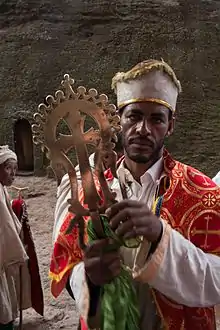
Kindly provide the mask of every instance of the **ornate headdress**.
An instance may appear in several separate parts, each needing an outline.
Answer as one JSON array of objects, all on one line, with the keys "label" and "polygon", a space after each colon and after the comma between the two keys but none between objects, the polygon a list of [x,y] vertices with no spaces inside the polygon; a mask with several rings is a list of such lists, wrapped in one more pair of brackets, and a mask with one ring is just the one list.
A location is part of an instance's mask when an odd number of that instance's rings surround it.
[{"label": "ornate headdress", "polygon": [[174,72],[170,66],[162,60],[161,61],[155,60],[147,60],[138,64],[130,70],[126,72],[119,72],[112,78],[112,87],[115,91],[117,96],[117,104],[119,110],[128,104],[140,102],[151,102],[160,104],[165,106],[173,112],[175,112],[177,97],[181,90],[181,85]]}]

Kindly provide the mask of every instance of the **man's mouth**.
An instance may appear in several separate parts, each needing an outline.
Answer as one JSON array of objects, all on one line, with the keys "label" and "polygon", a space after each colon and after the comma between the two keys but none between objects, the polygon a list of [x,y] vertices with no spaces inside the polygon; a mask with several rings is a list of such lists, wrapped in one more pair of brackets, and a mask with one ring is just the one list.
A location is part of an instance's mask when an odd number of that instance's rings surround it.
[{"label": "man's mouth", "polygon": [[147,148],[153,148],[153,144],[152,142],[148,140],[138,139],[134,139],[130,141],[130,145],[132,145],[136,147]]}]

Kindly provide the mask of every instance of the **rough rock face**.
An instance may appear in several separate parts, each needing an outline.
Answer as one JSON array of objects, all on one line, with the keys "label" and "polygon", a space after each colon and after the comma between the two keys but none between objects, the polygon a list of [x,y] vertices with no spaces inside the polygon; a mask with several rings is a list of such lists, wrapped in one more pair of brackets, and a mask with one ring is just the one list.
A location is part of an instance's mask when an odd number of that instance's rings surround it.
[{"label": "rough rock face", "polygon": [[[220,121],[220,70],[220,24],[220,1],[202,0],[150,0],[146,1],[130,0],[126,1],[90,0],[79,1],[61,0],[34,0],[28,1],[0,0],[0,52],[1,56],[0,67],[0,85],[1,89],[0,102],[0,143],[8,143],[13,145],[13,124],[19,118],[25,118],[31,122],[33,112],[46,95],[57,90],[64,73],[69,73],[74,77],[77,83],[96,88],[101,92],[105,92],[115,101],[110,88],[111,78],[116,71],[128,69],[137,62],[150,57],[163,58],[175,68],[183,87],[183,92],[179,101],[178,120],[174,137],[169,142],[170,151],[181,160],[195,166],[212,176],[220,167],[219,145],[220,135],[219,129]],[[39,150],[35,147],[35,169],[42,167],[43,157]]]}]

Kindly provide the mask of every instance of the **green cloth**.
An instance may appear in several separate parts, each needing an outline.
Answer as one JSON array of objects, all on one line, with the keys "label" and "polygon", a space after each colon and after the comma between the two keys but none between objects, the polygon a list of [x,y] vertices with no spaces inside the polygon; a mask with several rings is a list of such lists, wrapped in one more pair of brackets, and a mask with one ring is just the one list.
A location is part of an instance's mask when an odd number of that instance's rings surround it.
[{"label": "green cloth", "polygon": [[7,324],[0,324],[0,330],[13,330],[14,329],[13,324],[13,322],[11,322]]},{"label": "green cloth", "polygon": [[[140,317],[137,300],[135,288],[133,287],[132,278],[128,271],[122,265],[121,273],[118,277],[114,278],[111,283],[107,284],[102,287],[101,300],[101,330],[139,330],[139,325]],[[110,228],[107,217],[103,215],[101,215],[104,230],[106,237],[112,237],[115,243],[113,247],[111,246],[108,248],[119,249],[123,245],[129,247],[135,247],[139,245],[139,240],[135,239],[124,241],[119,239],[113,232]],[[96,234],[91,220],[89,220],[87,230],[90,243],[91,242],[98,239]]]}]

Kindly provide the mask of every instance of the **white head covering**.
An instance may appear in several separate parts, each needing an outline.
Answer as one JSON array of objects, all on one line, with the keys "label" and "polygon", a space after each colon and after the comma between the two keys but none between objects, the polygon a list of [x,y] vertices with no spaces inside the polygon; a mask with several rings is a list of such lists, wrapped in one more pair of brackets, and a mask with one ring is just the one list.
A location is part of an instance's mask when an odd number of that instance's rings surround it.
[{"label": "white head covering", "polygon": [[0,164],[2,164],[9,159],[13,159],[13,160],[17,161],[17,157],[15,153],[11,150],[9,148],[7,145],[3,145],[5,146],[0,146]]},{"label": "white head covering", "polygon": [[119,109],[128,104],[139,102],[152,102],[161,104],[167,107],[174,113],[176,108],[176,104],[178,95],[181,90],[180,82],[178,81],[174,72],[170,66],[163,61],[152,60],[148,60],[138,64],[133,68],[127,72],[120,72],[115,75],[112,81],[112,86],[116,93],[117,97],[117,104]]}]

